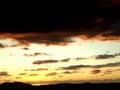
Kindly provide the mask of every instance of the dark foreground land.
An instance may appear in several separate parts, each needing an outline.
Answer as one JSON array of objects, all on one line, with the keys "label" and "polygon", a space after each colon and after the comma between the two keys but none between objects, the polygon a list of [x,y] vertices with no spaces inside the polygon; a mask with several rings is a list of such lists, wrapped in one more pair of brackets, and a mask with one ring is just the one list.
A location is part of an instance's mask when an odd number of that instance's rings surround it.
[{"label": "dark foreground land", "polygon": [[23,88],[28,90],[32,89],[36,90],[34,89],[43,90],[59,90],[60,89],[61,90],[68,89],[66,90],[71,89],[69,90],[73,89],[72,90],[76,89],[81,90],[87,90],[85,89],[89,90],[87,89],[92,90],[94,89],[95,90],[99,89],[102,90],[100,89],[111,90],[116,90],[114,89],[120,90],[120,83],[109,83],[95,84],[88,83],[80,84],[71,84],[65,83],[57,84],[47,85],[37,86],[33,86],[30,84],[23,83],[19,82],[10,83],[6,82],[8,83],[4,83],[0,85],[0,90],[12,89],[16,88],[14,89],[22,89]]}]

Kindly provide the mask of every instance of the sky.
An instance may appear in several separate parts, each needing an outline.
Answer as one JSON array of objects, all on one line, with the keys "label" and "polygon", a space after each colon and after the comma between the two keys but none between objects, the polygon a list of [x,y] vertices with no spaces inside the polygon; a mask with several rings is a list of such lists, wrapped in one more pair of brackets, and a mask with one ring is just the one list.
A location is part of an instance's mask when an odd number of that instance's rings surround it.
[{"label": "sky", "polygon": [[[86,83],[84,82],[98,83],[120,82],[120,19],[119,14],[120,16],[119,9],[120,9],[119,4],[120,4],[119,0],[109,0],[111,1],[103,0],[105,1],[99,0],[93,0],[96,2],[91,1],[88,3],[81,1],[80,7],[79,5],[80,10],[76,12],[73,12],[77,7],[67,13],[62,12],[58,11],[62,14],[52,14],[54,13],[48,15],[48,12],[44,14],[31,16],[28,17],[24,16],[19,17],[17,16],[5,16],[1,17],[0,26],[0,83],[9,82],[17,82],[15,81],[29,83],[33,85],[53,84],[58,83]],[[83,7],[86,11],[82,11]],[[95,15],[91,15],[92,12]],[[85,7],[88,6],[89,8]]]},{"label": "sky", "polygon": [[[25,34],[19,35],[21,34],[16,34],[10,33],[8,34],[4,33],[4,39],[1,34],[0,38],[2,38],[0,41],[0,68],[0,81],[1,83],[10,81],[11,82],[17,81],[30,83],[33,84],[44,84],[72,82],[97,82],[101,81],[102,82],[106,82],[106,79],[110,82],[114,81],[119,82],[120,76],[119,78],[120,72],[120,38],[119,40],[117,36],[115,40],[100,40],[95,37],[90,39],[82,39],[83,35],[70,37],[65,40],[59,42],[59,38],[55,38],[55,40],[43,41],[38,39],[38,40],[30,42],[31,40],[30,41],[26,39],[28,36],[33,37],[35,33]],[[18,39],[18,40],[14,38],[25,38],[26,40],[23,39],[22,41]],[[34,39],[39,37],[36,35],[42,35],[37,33],[36,34],[34,38]],[[106,38],[108,37],[104,37],[102,38]]]}]

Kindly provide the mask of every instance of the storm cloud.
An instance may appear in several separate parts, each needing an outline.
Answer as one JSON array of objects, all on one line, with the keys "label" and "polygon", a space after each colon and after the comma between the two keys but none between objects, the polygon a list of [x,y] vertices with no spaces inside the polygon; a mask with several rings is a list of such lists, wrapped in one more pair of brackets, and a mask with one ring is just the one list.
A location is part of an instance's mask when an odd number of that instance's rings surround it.
[{"label": "storm cloud", "polygon": [[[37,32],[39,33],[21,33],[23,34],[19,33],[5,33],[2,35],[0,35],[0,38],[3,39],[13,39],[20,43],[20,45],[28,45],[32,43],[40,44],[51,45],[67,45],[74,42],[75,41],[71,39],[74,38],[80,38],[84,40],[96,40],[96,39],[101,41],[105,41],[109,40],[116,41],[116,40],[118,41],[120,37],[119,32],[120,34],[120,31],[116,29],[110,29],[109,30],[110,26],[101,26],[97,27],[88,29],[84,28],[76,28],[72,30],[73,29],[62,29],[57,31],[53,31],[49,33]],[[27,50],[27,48],[24,48],[24,50]]]},{"label": "storm cloud", "polygon": [[[59,14],[55,14],[52,12],[56,12],[56,10],[54,10],[50,5],[48,10],[44,10],[47,12],[44,14],[42,14],[42,10],[40,8],[41,13],[40,15],[36,15],[31,17],[22,16],[24,17],[17,17],[11,16],[7,17],[5,16],[1,17],[1,28],[6,26],[7,29],[3,30],[0,31],[1,32],[0,38],[11,38],[21,43],[22,44],[26,44],[33,43],[51,45],[68,45],[68,44],[73,42],[73,40],[71,40],[71,37],[79,37],[85,39],[95,39],[104,41],[109,40],[119,40],[120,36],[119,24],[120,20],[120,11],[119,13],[120,8],[119,4],[119,0],[91,0],[87,1],[81,0],[83,1],[80,1],[79,5],[75,5],[75,7],[71,7],[71,5],[68,5],[66,9],[64,8],[61,10],[58,9]],[[10,27],[17,27],[14,32],[14,29],[12,28],[11,30]],[[12,22],[10,24],[10,20],[14,22]],[[58,7],[60,7],[59,4]],[[9,29],[7,28],[8,26],[9,28]],[[63,11],[65,10],[66,12]],[[21,25],[21,29],[20,27]]]}]

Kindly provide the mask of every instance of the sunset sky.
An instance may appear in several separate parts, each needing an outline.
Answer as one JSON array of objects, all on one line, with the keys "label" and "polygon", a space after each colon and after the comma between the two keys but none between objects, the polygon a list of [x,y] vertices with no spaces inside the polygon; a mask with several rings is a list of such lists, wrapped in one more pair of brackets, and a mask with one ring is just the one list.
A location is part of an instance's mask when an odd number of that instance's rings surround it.
[{"label": "sunset sky", "polygon": [[[89,39],[84,35],[80,35],[69,37],[64,39],[59,37],[60,38],[57,37],[47,41],[47,40],[42,39],[40,38],[45,38],[42,36],[47,36],[40,33],[19,34],[7,33],[3,33],[4,36],[0,36],[1,40],[0,41],[0,82],[12,81],[18,81],[27,82],[33,84],[46,84],[50,83],[69,82],[88,82],[86,81],[93,82],[110,82],[113,80],[120,82],[120,39],[117,37],[109,36],[110,39],[114,38],[114,40],[107,40],[103,40],[109,37],[104,37],[101,35],[97,35],[94,37]],[[58,34],[57,36],[62,36],[62,33],[55,33],[55,32],[50,34],[49,38],[54,37]],[[27,39],[27,37],[31,37],[33,38],[31,39]],[[36,42],[35,40],[31,40],[36,38]],[[39,35],[40,39],[40,41],[38,38]],[[21,40],[19,40],[23,38],[25,39]]]},{"label": "sunset sky", "polygon": [[[52,14],[47,16],[47,14],[45,15],[30,17],[17,17],[11,16],[13,17],[0,17],[2,19],[0,22],[1,25],[0,30],[0,83],[9,82],[17,82],[15,81],[29,83],[35,85],[51,84],[58,83],[82,83],[89,82],[91,83],[120,82],[120,19],[119,15],[120,15],[119,11],[120,7],[117,9],[120,3],[118,0],[109,0],[112,2],[103,2],[99,0],[95,0],[97,1],[97,9],[94,9],[94,5],[90,4],[89,9],[85,8],[86,9],[85,14],[82,10],[78,13],[71,13],[73,14],[68,13],[57,15]],[[92,17],[90,13],[94,13],[95,15]],[[80,7],[80,11],[83,6]],[[88,10],[92,10],[91,12]]]}]

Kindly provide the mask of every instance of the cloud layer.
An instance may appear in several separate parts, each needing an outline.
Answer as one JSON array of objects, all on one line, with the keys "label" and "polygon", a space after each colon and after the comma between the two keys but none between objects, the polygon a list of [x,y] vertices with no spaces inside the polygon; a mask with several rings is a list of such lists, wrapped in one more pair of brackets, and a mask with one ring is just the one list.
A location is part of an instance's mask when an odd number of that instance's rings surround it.
[{"label": "cloud layer", "polygon": [[109,67],[113,67],[120,66],[120,62],[116,62],[114,63],[110,63],[99,65],[73,65],[65,67],[61,67],[57,69],[59,70],[77,70],[81,68],[98,68]]},{"label": "cloud layer", "polygon": [[[21,17],[7,16],[9,17],[4,16],[0,18],[1,19],[0,23],[1,27],[4,26],[4,29],[1,29],[0,38],[10,38],[15,40],[21,43],[22,44],[36,43],[50,45],[66,45],[72,42],[71,37],[80,37],[84,39],[95,39],[104,41],[107,40],[119,40],[120,36],[120,32],[119,28],[120,24],[120,11],[119,13],[120,7],[119,0],[91,0],[87,1],[87,2],[82,0],[79,4],[74,7],[70,7],[72,6],[68,5],[67,9],[64,8],[61,10],[58,9],[59,13],[58,14],[52,13],[57,11],[50,7],[49,7],[48,11],[46,10],[45,9],[46,13],[43,14],[41,9],[41,13],[42,14],[29,17]],[[11,30],[11,27],[18,27],[14,29],[12,28]],[[54,11],[50,13],[48,12],[53,10]],[[60,7],[59,4],[58,7]],[[65,9],[65,13],[64,11]],[[21,25],[21,29],[20,27]],[[26,25],[26,29],[25,27]]]}]

